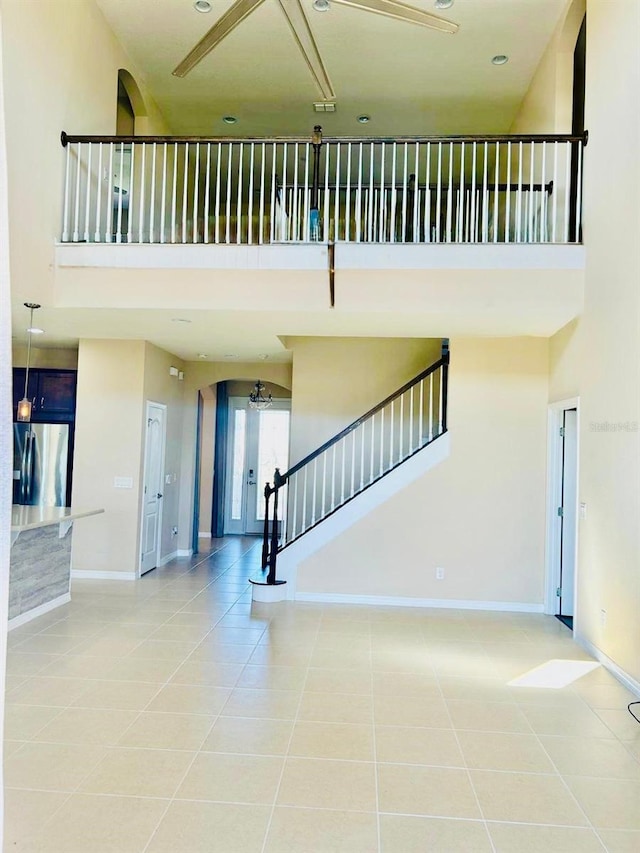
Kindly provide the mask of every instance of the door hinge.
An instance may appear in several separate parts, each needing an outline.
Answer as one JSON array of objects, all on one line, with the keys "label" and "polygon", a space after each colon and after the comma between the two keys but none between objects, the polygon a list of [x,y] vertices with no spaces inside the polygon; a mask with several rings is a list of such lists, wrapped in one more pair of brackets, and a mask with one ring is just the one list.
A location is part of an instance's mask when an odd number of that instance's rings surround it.
[{"label": "door hinge", "polygon": [[556,596],[558,597],[562,597],[562,587],[557,587],[556,592]]},{"label": "door hinge", "polygon": [[563,509],[563,507],[558,507],[557,511],[557,515],[562,518],[564,514]]},{"label": "door hinge", "polygon": [[559,435],[562,437],[566,436],[565,435],[565,429],[564,427],[560,427],[559,431]]}]

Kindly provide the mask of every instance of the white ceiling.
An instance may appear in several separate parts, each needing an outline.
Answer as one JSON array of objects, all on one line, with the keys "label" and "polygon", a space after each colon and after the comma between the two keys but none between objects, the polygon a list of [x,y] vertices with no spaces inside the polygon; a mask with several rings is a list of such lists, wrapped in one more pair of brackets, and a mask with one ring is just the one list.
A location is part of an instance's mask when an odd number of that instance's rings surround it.
[{"label": "white ceiling", "polygon": [[[325,13],[314,12],[311,0],[301,0],[336,93],[337,113],[322,115],[320,122],[326,135],[362,134],[355,117],[366,112],[373,118],[366,128],[368,135],[484,133],[507,132],[567,0],[458,0],[444,13],[435,8],[435,0],[412,0],[415,7],[447,18],[461,25],[455,36],[335,4]],[[311,104],[321,99],[276,0],[266,0],[183,79],[172,76],[172,70],[232,4],[232,0],[213,0],[210,14],[196,13],[191,0],[96,0],[108,22],[139,70],[174,133],[200,135],[230,135],[230,128],[221,121],[229,113],[239,118],[232,135],[269,135],[308,134],[318,119]],[[508,65],[496,67],[489,60],[498,53],[510,56]]]}]

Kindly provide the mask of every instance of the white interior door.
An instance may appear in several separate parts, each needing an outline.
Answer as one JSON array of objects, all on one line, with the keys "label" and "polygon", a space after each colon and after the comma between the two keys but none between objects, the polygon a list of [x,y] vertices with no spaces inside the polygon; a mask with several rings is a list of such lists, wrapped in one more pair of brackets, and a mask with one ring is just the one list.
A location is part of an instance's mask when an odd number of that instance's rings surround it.
[{"label": "white interior door", "polygon": [[562,507],[561,531],[560,602],[560,615],[573,617],[574,613],[574,596],[577,532],[577,468],[578,462],[577,449],[577,409],[564,410],[563,425]]},{"label": "white interior door", "polygon": [[141,556],[140,575],[144,574],[157,566],[160,556],[162,507],[164,472],[164,460],[166,417],[166,407],[161,404],[147,402],[146,419],[145,452],[142,505],[141,544]]},{"label": "white interior door", "polygon": [[[248,408],[246,398],[229,398],[229,431],[225,509],[225,533],[257,535],[262,533],[264,518],[264,487],[266,482],[273,483],[273,476],[276,466],[283,472],[287,470],[288,465],[290,400],[274,400],[270,408],[259,410]],[[285,508],[281,504],[279,510],[280,516]]]}]

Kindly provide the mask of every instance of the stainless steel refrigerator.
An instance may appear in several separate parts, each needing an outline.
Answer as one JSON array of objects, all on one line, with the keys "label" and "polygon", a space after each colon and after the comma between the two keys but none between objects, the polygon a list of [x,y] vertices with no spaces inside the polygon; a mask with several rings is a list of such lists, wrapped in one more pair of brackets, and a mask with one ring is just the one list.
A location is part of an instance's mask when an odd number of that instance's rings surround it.
[{"label": "stainless steel refrigerator", "polygon": [[13,503],[20,505],[65,506],[67,501],[67,482],[69,451],[69,424],[31,423],[14,423]]}]

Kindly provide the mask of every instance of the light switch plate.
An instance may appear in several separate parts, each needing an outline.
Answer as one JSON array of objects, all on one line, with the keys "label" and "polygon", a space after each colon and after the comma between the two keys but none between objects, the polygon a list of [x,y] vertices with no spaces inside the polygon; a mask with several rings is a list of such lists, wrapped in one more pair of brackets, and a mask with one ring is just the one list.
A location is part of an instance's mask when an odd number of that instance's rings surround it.
[{"label": "light switch plate", "polygon": [[114,479],[114,488],[119,489],[133,489],[133,477],[127,477],[115,476]]}]

